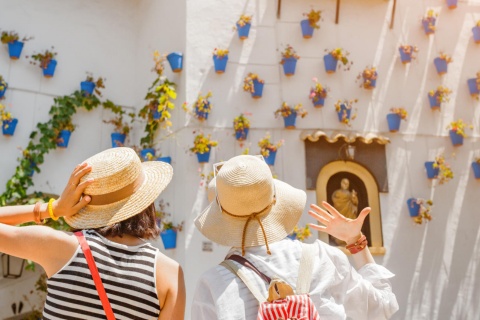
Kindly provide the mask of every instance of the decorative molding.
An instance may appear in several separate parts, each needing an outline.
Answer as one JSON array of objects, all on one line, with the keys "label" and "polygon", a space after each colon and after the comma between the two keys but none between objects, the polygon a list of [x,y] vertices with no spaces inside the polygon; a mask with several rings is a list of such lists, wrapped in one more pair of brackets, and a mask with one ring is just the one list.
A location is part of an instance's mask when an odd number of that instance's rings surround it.
[{"label": "decorative molding", "polygon": [[314,142],[318,141],[321,137],[325,137],[326,141],[330,143],[334,143],[341,139],[348,143],[353,143],[358,140],[366,144],[370,144],[374,142],[383,145],[390,143],[390,139],[379,135],[374,133],[370,133],[362,134],[356,133],[346,134],[334,132],[329,134],[324,131],[318,130],[313,132],[309,131],[305,131],[300,134],[300,137],[303,141],[308,139],[310,141]]}]

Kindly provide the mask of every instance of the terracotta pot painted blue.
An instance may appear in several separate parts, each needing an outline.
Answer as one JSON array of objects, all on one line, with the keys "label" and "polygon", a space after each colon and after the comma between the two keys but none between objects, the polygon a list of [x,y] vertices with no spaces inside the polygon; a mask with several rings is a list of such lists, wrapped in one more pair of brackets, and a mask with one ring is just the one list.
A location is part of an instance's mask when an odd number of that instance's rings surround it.
[{"label": "terracotta pot painted blue", "polygon": [[446,3],[447,1],[447,5],[449,9],[455,9],[457,6],[458,0],[447,0]]},{"label": "terracotta pot painted blue", "polygon": [[171,164],[171,157],[169,156],[165,156],[167,157],[158,157],[157,160],[160,161],[165,162],[169,164]]},{"label": "terracotta pot painted blue", "polygon": [[310,23],[308,19],[306,19],[301,21],[301,26],[303,38],[305,38],[307,39],[312,37],[314,29],[310,25]]},{"label": "terracotta pot painted blue", "polygon": [[41,69],[43,70],[43,75],[48,78],[53,77],[57,63],[57,61],[53,59],[50,61],[45,69]]},{"label": "terracotta pot painted blue", "polygon": [[153,111],[152,116],[154,120],[157,120],[161,118],[163,111],[159,111],[157,105]]},{"label": "terracotta pot painted blue", "polygon": [[473,96],[479,95],[480,91],[477,85],[477,79],[475,78],[471,78],[473,79],[468,79],[468,81],[467,81],[470,94]]},{"label": "terracotta pot painted blue", "polygon": [[246,128],[242,130],[237,130],[235,133],[236,140],[238,141],[242,141],[246,140],[248,135],[249,129],[250,128]]},{"label": "terracotta pot painted blue", "polygon": [[[412,58],[411,54],[407,54],[403,48],[401,47],[399,48],[400,56],[401,60],[403,64],[410,63]],[[410,46],[411,50],[411,52],[413,52],[413,48],[414,47]]]},{"label": "terracotta pot painted blue", "polygon": [[173,72],[176,73],[178,73],[182,71],[183,67],[183,54],[179,52],[173,52],[168,55],[167,54],[167,59]]},{"label": "terracotta pot painted blue", "polygon": [[267,164],[272,166],[274,165],[277,152],[278,151],[269,151],[269,153],[268,157],[264,157],[265,161]]},{"label": "terracotta pot painted blue", "polygon": [[16,40],[17,41],[11,42],[9,42],[8,45],[9,55],[11,59],[15,60],[19,59],[24,45],[24,43]]},{"label": "terracotta pot painted blue", "polygon": [[209,112],[202,112],[198,111],[198,109],[197,107],[195,111],[199,120],[207,120],[209,115]]},{"label": "terracotta pot painted blue", "polygon": [[439,168],[437,167],[435,168],[434,166],[435,162],[433,161],[428,161],[424,163],[426,170],[428,179],[432,179],[437,178],[437,177],[439,173]]},{"label": "terracotta pot painted blue", "polygon": [[324,61],[325,69],[327,73],[335,73],[337,68],[338,62],[338,60],[334,58],[332,54],[328,54],[324,56]]},{"label": "terracotta pot painted blue", "polygon": [[[364,88],[368,89],[372,89],[376,87],[376,83],[377,79],[369,79],[363,78],[364,84]],[[368,82],[369,80],[369,84],[367,87],[366,85]],[[376,72],[375,75],[377,75]]]},{"label": "terracotta pot painted blue", "polygon": [[215,55],[213,57],[215,72],[220,74],[225,72],[228,60],[228,55],[226,55],[220,58]]},{"label": "terracotta pot painted blue", "polygon": [[237,22],[236,26],[237,26],[238,37],[242,40],[246,39],[248,38],[251,25],[252,24],[248,23],[244,24],[244,26],[240,26]]},{"label": "terracotta pot painted blue", "polygon": [[435,110],[440,109],[441,105],[441,103],[439,99],[438,98],[438,94],[436,91],[435,94],[433,96],[428,93],[427,96],[428,94],[429,103],[432,110]]},{"label": "terracotta pot painted blue", "polygon": [[471,167],[472,165],[472,169],[474,173],[474,175],[476,179],[480,179],[480,164],[477,162],[472,162]]},{"label": "terracotta pot painted blue", "polygon": [[475,43],[480,43],[480,27],[478,26],[474,26],[476,27],[472,28],[473,36]]},{"label": "terracotta pot painted blue", "polygon": [[209,162],[210,152],[209,150],[208,152],[202,153],[196,153],[197,157],[199,163],[207,163]]},{"label": "terracotta pot painted blue", "polygon": [[30,161],[30,169],[31,169],[27,175],[30,177],[32,177],[35,172],[34,168],[36,165],[36,163],[34,161]]},{"label": "terracotta pot painted blue", "polygon": [[295,74],[297,59],[293,57],[289,57],[291,58],[284,58],[282,59],[283,63],[283,67],[284,73],[286,76],[291,76]]},{"label": "terracotta pot painted blue", "polygon": [[319,108],[324,106],[325,98],[320,97],[316,97],[311,99],[314,106],[314,107]]},{"label": "terracotta pot painted blue", "polygon": [[121,133],[116,132],[112,132],[111,135],[112,148],[125,146],[124,145],[125,139],[126,139],[126,135]]},{"label": "terracotta pot painted blue", "polygon": [[71,135],[71,131],[69,130],[61,130],[57,138],[57,147],[63,148],[67,148],[68,146],[69,140]]},{"label": "terracotta pot painted blue", "polygon": [[420,211],[420,205],[416,203],[416,198],[409,198],[407,201],[410,217],[416,217],[419,215]]},{"label": "terracotta pot painted blue", "polygon": [[432,17],[431,20],[432,21],[426,20],[427,19],[422,20],[422,24],[424,29],[425,34],[428,35],[433,34],[435,30],[430,28],[430,23],[432,27],[434,27],[436,22],[436,19]]},{"label": "terracotta pot painted blue", "polygon": [[3,98],[8,87],[8,85],[9,84],[5,83],[4,88],[3,90],[0,90],[0,99]]},{"label": "terracotta pot painted blue", "polygon": [[18,122],[18,119],[15,118],[8,121],[6,120],[3,121],[2,128],[3,135],[8,136],[13,136],[15,131],[16,126]]},{"label": "terracotta pot painted blue", "polygon": [[172,229],[167,229],[169,230],[162,231],[160,235],[161,235],[162,240],[165,249],[171,249],[176,248],[177,232]]},{"label": "terracotta pot painted blue", "polygon": [[449,133],[450,138],[453,145],[454,146],[459,146],[463,145],[463,143],[464,137],[461,135],[456,133],[456,131],[452,130],[450,130]]},{"label": "terracotta pot painted blue", "polygon": [[339,121],[340,122],[342,122],[344,111],[346,111],[346,118],[349,119],[350,119],[351,113],[351,109],[348,108],[344,105],[346,104],[341,104],[340,112],[339,110],[337,113]]},{"label": "terracotta pot painted blue", "polygon": [[436,70],[439,75],[443,75],[443,74],[447,73],[448,69],[448,64],[446,60],[438,57],[434,59],[434,63]]},{"label": "terracotta pot painted blue", "polygon": [[263,93],[264,83],[261,82],[256,79],[253,80],[254,92],[251,93],[251,96],[256,99],[261,98]]},{"label": "terracotta pot painted blue", "polygon": [[288,117],[284,117],[284,124],[286,129],[295,129],[295,124],[297,116],[297,114],[296,112],[292,112]]},{"label": "terracotta pot painted blue", "polygon": [[149,159],[148,154],[149,154],[153,157],[155,157],[155,149],[153,148],[146,148],[140,151],[140,156],[144,161],[148,161]]},{"label": "terracotta pot painted blue", "polygon": [[80,84],[81,91],[82,91],[84,95],[92,95],[96,86],[96,85],[94,82],[90,81],[82,81]]},{"label": "terracotta pot painted blue", "polygon": [[391,114],[387,114],[387,120],[390,133],[391,132],[396,132],[399,130],[401,122],[401,118],[399,114],[395,113],[389,113]]}]

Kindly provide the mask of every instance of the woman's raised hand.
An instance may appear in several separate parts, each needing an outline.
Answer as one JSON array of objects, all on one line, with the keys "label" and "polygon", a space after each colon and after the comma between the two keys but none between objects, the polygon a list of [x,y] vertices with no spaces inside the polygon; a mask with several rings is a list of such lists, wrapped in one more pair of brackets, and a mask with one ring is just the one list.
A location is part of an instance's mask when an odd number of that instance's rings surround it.
[{"label": "woman's raised hand", "polygon": [[371,208],[367,207],[362,210],[356,219],[351,219],[347,218],[341,214],[331,205],[323,200],[322,205],[325,209],[323,209],[314,204],[309,205],[311,209],[308,213],[319,222],[324,225],[310,224],[313,229],[327,233],[349,244],[355,243],[360,238],[362,226],[366,217],[371,212]]}]

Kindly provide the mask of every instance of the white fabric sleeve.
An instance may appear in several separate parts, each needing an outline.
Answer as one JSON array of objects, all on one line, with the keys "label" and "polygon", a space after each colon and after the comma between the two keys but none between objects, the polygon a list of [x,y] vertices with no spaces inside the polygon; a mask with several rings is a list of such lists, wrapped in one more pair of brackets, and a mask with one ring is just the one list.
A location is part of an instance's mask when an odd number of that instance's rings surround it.
[{"label": "white fabric sleeve", "polygon": [[197,285],[194,295],[193,301],[191,309],[191,320],[208,320],[217,319],[215,304],[211,293],[209,287],[204,278],[201,278]]}]

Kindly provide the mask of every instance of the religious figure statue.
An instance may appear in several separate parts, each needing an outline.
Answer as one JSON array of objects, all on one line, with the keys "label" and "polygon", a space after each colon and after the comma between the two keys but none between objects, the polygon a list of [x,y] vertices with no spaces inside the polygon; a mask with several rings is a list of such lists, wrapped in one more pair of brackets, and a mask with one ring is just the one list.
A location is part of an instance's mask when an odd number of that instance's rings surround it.
[{"label": "religious figure statue", "polygon": [[349,191],[349,187],[350,181],[346,178],[341,180],[340,188],[333,192],[332,196],[333,206],[343,215],[348,218],[352,219],[356,219],[358,214],[358,199],[357,194],[355,190]]}]

